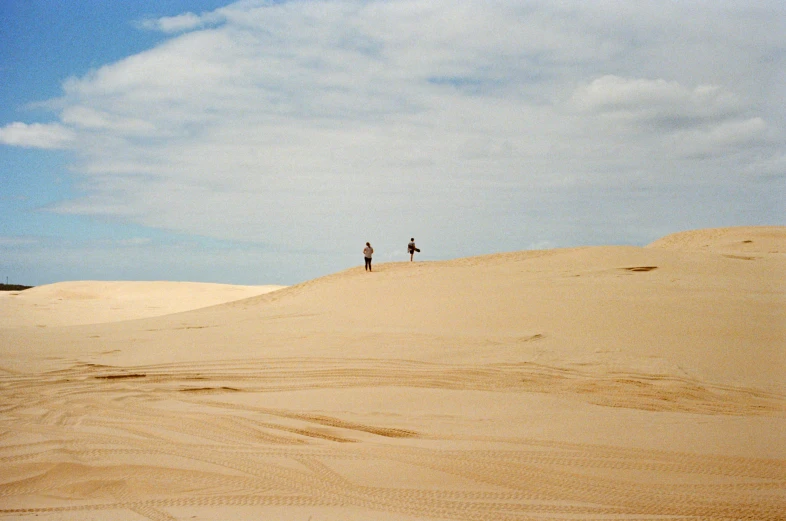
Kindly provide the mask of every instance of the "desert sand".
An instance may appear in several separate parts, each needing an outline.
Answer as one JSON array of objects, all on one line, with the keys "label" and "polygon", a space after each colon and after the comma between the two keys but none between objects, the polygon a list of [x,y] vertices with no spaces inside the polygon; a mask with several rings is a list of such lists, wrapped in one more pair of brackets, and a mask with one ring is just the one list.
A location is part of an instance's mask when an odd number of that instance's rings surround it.
[{"label": "desert sand", "polygon": [[0,292],[0,327],[37,326],[41,327],[89,324],[122,321],[164,315],[203,308],[270,292],[285,287],[280,285],[246,286],[206,283],[157,281],[149,282],[123,281],[112,282],[101,281],[76,281],[51,284],[22,291]]},{"label": "desert sand", "polygon": [[141,291],[137,299],[120,300],[108,284],[76,283],[80,290],[54,297],[53,287],[0,299],[0,519],[85,520],[332,520],[733,519],[786,520],[786,227],[750,227],[690,231],[665,237],[646,247],[604,246],[516,252],[436,262],[385,262],[366,274],[362,266],[296,285],[250,296],[183,285],[178,297],[190,310]]}]

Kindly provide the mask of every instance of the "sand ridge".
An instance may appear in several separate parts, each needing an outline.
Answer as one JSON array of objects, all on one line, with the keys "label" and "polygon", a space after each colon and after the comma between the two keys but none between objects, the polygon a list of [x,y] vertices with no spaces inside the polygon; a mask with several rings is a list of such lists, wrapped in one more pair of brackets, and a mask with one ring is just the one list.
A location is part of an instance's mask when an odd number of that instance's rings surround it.
[{"label": "sand ridge", "polygon": [[246,286],[205,283],[157,281],[149,282],[125,281],[68,281],[40,286],[22,291],[0,292],[0,327],[39,326],[57,326],[113,322],[165,315],[216,305],[273,291],[285,287],[276,285]]},{"label": "sand ridge", "polygon": [[786,254],[786,226],[751,226],[749,227],[732,227],[684,231],[669,235],[651,243],[646,247],[688,251],[703,251],[732,254],[747,254],[756,256],[772,254]]},{"label": "sand ridge", "polygon": [[505,253],[447,261],[379,264],[371,274],[358,267],[276,291],[180,313],[128,321],[62,326],[0,328],[0,519],[260,519],[325,520],[736,519],[783,520],[786,509],[786,286],[786,259],[770,245],[757,252],[729,253],[728,246],[752,237],[748,230],[732,229],[715,236],[716,246],[699,250],[682,239],[665,241],[670,247],[603,246]]}]

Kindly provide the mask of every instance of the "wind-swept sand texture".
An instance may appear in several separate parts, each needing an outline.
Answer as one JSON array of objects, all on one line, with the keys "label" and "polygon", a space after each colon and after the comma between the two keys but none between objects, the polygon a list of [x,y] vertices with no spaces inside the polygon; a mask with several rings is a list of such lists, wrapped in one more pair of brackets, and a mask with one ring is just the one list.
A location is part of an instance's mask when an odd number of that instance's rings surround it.
[{"label": "wind-swept sand texture", "polygon": [[[781,238],[756,249],[763,228],[696,231],[666,238],[647,247],[597,247],[509,253],[441,262],[379,264],[371,274],[360,267],[248,299],[172,315],[114,324],[0,328],[0,519],[243,519],[330,520],[730,519],[786,520],[786,258]],[[768,228],[782,238],[785,228]]]}]

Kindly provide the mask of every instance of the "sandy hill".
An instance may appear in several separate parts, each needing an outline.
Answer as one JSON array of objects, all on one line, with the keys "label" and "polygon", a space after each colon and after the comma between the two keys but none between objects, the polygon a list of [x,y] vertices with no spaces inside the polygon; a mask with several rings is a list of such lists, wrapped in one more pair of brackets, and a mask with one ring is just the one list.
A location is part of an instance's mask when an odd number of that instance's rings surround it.
[{"label": "sandy hill", "polygon": [[20,291],[0,292],[0,327],[37,326],[55,326],[112,322],[164,315],[215,305],[266,293],[284,287],[271,285],[261,286],[244,286],[220,284],[184,282],[75,281],[51,284]]},{"label": "sandy hill", "polygon": [[379,264],[371,274],[358,267],[273,292],[180,313],[116,323],[0,329],[0,389],[3,407],[0,457],[6,462],[0,488],[0,517],[33,514],[52,520],[87,512],[104,519],[279,518],[316,519],[783,519],[786,503],[786,269],[780,227],[696,231],[667,237],[647,247],[592,247],[506,253],[448,261]]},{"label": "sandy hill", "polygon": [[755,227],[734,227],[693,230],[676,233],[662,238],[648,245],[649,248],[657,248],[687,251],[702,251],[732,254],[747,254],[756,256],[766,254],[786,254],[786,226],[757,226]]}]

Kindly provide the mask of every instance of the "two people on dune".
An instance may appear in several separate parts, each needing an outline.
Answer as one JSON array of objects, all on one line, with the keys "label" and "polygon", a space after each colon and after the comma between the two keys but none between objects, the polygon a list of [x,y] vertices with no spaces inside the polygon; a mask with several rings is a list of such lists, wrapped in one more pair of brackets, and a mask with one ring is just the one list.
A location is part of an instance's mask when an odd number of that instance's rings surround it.
[{"label": "two people on dune", "polygon": [[[374,252],[373,247],[367,241],[365,247],[363,250],[365,265],[365,271],[372,271],[372,256]],[[417,248],[415,244],[415,239],[411,238],[407,248],[408,252],[410,255],[410,261],[413,261],[415,252],[420,252],[420,249]]]}]

